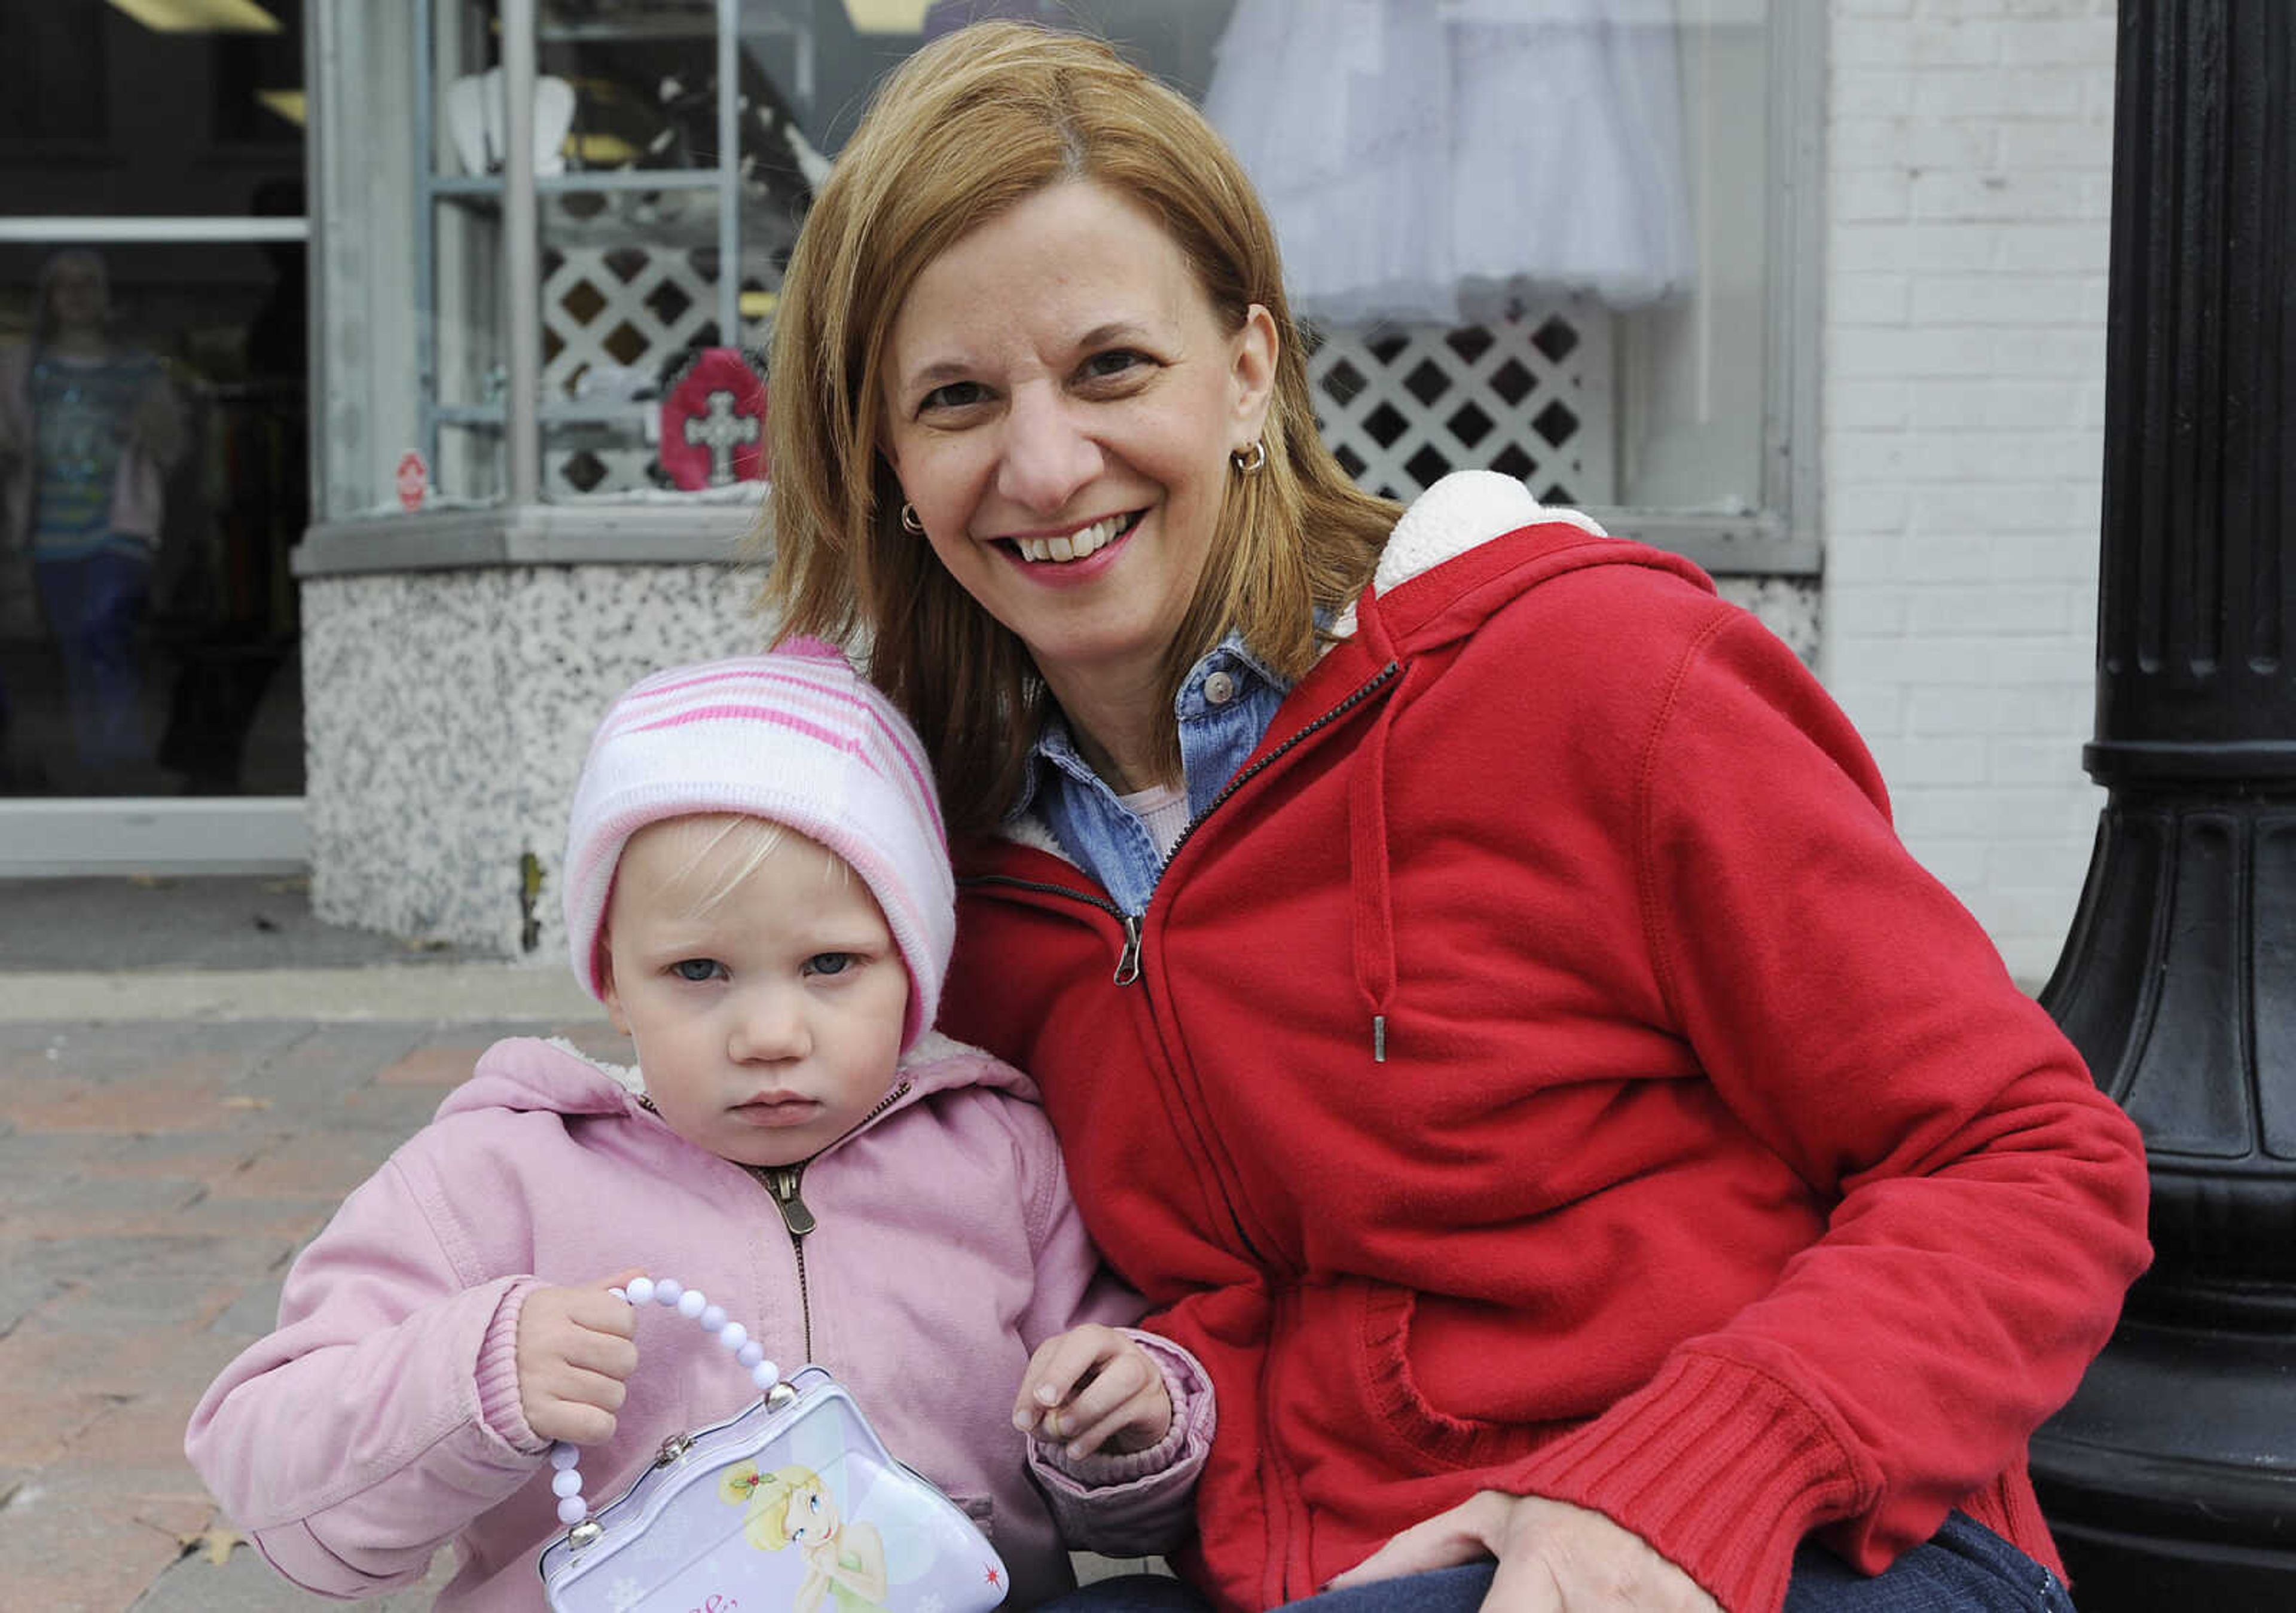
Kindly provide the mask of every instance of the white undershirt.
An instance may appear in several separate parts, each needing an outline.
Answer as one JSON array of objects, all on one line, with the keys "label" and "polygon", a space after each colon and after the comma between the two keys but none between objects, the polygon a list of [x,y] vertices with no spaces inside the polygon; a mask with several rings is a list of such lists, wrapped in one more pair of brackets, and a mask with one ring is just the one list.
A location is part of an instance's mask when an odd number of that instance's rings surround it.
[{"label": "white undershirt", "polygon": [[1187,827],[1189,817],[1186,794],[1183,786],[1163,785],[1118,796],[1119,803],[1135,815],[1149,831],[1160,857],[1168,857]]}]

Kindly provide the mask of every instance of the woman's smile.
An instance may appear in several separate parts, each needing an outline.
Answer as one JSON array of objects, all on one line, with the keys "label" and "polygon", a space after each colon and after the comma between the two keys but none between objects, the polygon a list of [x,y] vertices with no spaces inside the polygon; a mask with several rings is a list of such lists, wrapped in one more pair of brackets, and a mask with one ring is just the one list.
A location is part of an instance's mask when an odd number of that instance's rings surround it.
[{"label": "woman's smile", "polygon": [[[1011,535],[996,540],[1033,580],[1057,583],[1083,580],[1100,575],[1113,565],[1117,553],[1139,526],[1146,512],[1138,511],[1095,520],[1069,532],[1052,535]],[[1103,558],[1102,565],[1086,565],[1095,558]]]}]

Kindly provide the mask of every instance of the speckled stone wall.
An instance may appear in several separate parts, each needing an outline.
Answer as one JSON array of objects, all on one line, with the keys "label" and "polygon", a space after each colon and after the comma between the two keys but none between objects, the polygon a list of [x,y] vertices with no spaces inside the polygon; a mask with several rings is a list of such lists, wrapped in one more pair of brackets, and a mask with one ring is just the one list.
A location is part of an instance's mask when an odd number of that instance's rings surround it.
[{"label": "speckled stone wall", "polygon": [[1790,645],[1806,666],[1816,667],[1820,646],[1820,583],[1816,577],[1726,577],[1716,579],[1720,596],[1751,611]]},{"label": "speckled stone wall", "polygon": [[[758,648],[766,628],[749,610],[752,579],[722,565],[517,567],[311,577],[303,581],[303,644],[313,906],[320,919],[554,966],[563,962],[558,876],[567,805],[592,728],[609,700],[648,670]],[[1816,579],[1730,577],[1718,581],[1723,595],[1753,611],[1809,663],[1819,649]],[[542,881],[531,902],[524,890],[529,853]]]},{"label": "speckled stone wall", "polygon": [[[301,588],[313,908],[322,920],[553,964],[563,960],[557,880],[568,803],[591,730],[610,699],[648,670],[758,648],[766,631],[749,611],[751,579],[721,565],[518,567],[306,578]],[[525,857],[537,858],[542,884],[533,902],[525,900]]]}]

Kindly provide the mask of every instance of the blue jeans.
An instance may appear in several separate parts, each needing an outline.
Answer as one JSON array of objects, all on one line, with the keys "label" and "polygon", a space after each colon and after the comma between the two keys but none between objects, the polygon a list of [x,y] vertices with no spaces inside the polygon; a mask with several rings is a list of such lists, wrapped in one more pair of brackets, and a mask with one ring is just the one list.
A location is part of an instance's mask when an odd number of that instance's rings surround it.
[{"label": "blue jeans", "polygon": [[[1786,1613],[2075,1613],[2063,1583],[2017,1548],[1957,1511],[1928,1543],[1905,1554],[1883,1574],[1870,1577],[1856,1572],[1820,1544],[1806,1542],[1796,1554],[1785,1603]],[[1306,1613],[1477,1613],[1492,1581],[1493,1565],[1487,1561],[1330,1593],[1289,1605]],[[1046,1605],[1042,1613],[1203,1613],[1210,1604],[1177,1580],[1132,1575],[1096,1583]]]},{"label": "blue jeans", "polygon": [[34,559],[35,586],[63,664],[78,759],[85,767],[99,770],[149,761],[151,753],[143,709],[144,670],[139,635],[146,613],[152,562],[150,557],[105,546],[80,556]]}]

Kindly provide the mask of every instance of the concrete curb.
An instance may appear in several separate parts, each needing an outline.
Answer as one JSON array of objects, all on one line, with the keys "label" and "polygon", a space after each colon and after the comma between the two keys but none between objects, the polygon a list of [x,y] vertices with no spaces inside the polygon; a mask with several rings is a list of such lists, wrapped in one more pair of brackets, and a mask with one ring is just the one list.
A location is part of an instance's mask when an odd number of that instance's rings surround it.
[{"label": "concrete curb", "polygon": [[275,1020],[347,1021],[586,1021],[604,1019],[604,1009],[581,991],[566,970],[488,962],[318,970],[182,970],[0,973],[0,1023]]}]

